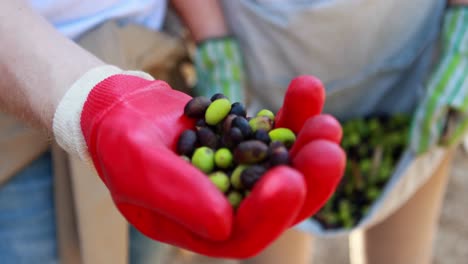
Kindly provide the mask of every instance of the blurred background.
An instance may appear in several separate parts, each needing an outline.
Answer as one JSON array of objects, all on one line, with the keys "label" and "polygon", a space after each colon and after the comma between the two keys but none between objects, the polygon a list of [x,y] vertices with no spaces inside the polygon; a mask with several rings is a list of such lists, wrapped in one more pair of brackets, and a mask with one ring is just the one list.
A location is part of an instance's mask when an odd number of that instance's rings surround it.
[{"label": "blurred background", "polygon": [[[342,144],[348,155],[348,162],[345,175],[336,193],[330,200],[312,219],[324,230],[341,229],[350,229],[359,224],[382,194],[404,152],[410,145],[408,136],[412,117],[404,108],[404,104],[413,104],[417,97],[415,90],[423,90],[421,83],[411,83],[412,79],[422,79],[415,70],[419,61],[414,58],[402,66],[401,61],[407,59],[401,51],[422,55],[422,46],[431,44],[437,37],[437,32],[427,32],[423,30],[442,21],[432,21],[432,11],[426,6],[427,20],[413,21],[412,11],[418,10],[419,5],[401,1],[414,9],[402,8],[395,4],[387,6],[388,12],[380,10],[392,20],[382,22],[382,28],[393,26],[403,31],[391,30],[382,35],[379,29],[365,27],[369,24],[367,20],[377,17],[371,10],[364,19],[339,4],[336,9],[343,11],[342,18],[337,20],[334,12],[328,13],[321,3],[341,1],[310,1],[317,5],[310,10],[322,15],[313,18],[325,21],[323,27],[309,32],[307,23],[293,25],[303,30],[299,35],[292,26],[287,32],[291,12],[303,10],[301,5],[309,1],[283,1],[283,4],[294,3],[290,9],[281,8],[280,1],[250,1],[254,7],[269,7],[259,13],[256,19],[264,19],[263,23],[237,23],[238,12],[227,12],[236,39],[229,35],[224,36],[230,44],[240,42],[247,68],[250,72],[252,99],[251,105],[278,105],[282,103],[284,92],[290,79],[303,70],[316,74],[327,86],[327,92],[339,90],[326,100],[334,108],[343,126],[344,136]],[[125,23],[111,23],[100,25],[76,40],[83,47],[96,54],[108,50],[96,44],[109,44],[117,50],[130,51],[136,53],[123,58],[121,67],[139,68],[162,80],[167,81],[173,88],[195,96],[200,95],[211,96],[210,89],[195,91],[198,77],[203,76],[203,61],[197,61],[197,51],[200,55],[207,42],[218,48],[219,36],[196,44],[174,11],[169,9],[159,35],[146,29],[125,27]],[[454,162],[450,172],[449,181],[444,197],[433,249],[434,264],[453,264],[466,263],[468,258],[468,208],[467,204],[468,176],[468,148],[461,146],[456,149]],[[343,264],[363,264],[362,231],[358,230],[350,234],[328,237],[314,237],[310,232],[301,234],[312,238],[312,243],[304,250],[312,256],[310,263]],[[154,263],[169,264],[239,264],[239,261],[210,258],[160,243],[152,254],[156,255]],[[336,24],[334,29],[342,29],[341,33],[351,33],[353,28],[341,22],[351,20],[365,32],[372,31],[374,35],[363,34],[361,39],[347,43],[330,26]],[[421,31],[414,29],[412,42],[402,36],[408,32],[404,23],[393,19],[397,10],[410,26],[421,25]],[[384,91],[389,82],[396,94],[382,92],[377,101],[371,102],[362,96],[379,90]],[[268,35],[259,37],[264,31],[260,26],[264,25],[281,37],[271,40]],[[205,64],[212,65],[217,61],[223,67],[228,64],[222,54]],[[262,43],[274,42],[258,61],[254,55],[263,50]],[[362,116],[378,112],[389,112],[391,117]],[[386,65],[374,76],[364,69],[376,69],[381,63]],[[244,12],[244,22],[254,18],[249,10],[238,8]],[[360,46],[366,38],[375,45],[367,49]],[[110,41],[109,32],[114,32],[121,46]],[[226,11],[241,2],[225,1]],[[391,32],[402,39],[398,41],[387,41]],[[376,48],[373,55],[371,49],[385,46],[388,58]],[[371,241],[384,246],[389,242],[384,238]],[[222,75],[212,69],[208,75],[214,79]],[[319,56],[312,54],[317,43],[321,44]],[[307,45],[311,32],[318,40]],[[434,11],[440,5],[447,3],[433,0]],[[256,27],[251,33],[243,39],[241,33]],[[393,71],[405,72],[405,76],[392,76]],[[265,82],[259,81],[258,72],[265,75]],[[233,77],[233,87],[243,82]],[[275,249],[278,254],[287,254],[280,247]],[[420,72],[425,71],[431,62],[421,59],[427,63]],[[326,40],[340,48],[329,48]],[[333,57],[320,62],[321,55]],[[234,76],[228,66],[226,76]],[[271,100],[261,102],[271,92]],[[293,38],[291,42],[282,42],[288,36]],[[392,43],[400,43],[401,47],[393,48]],[[164,43],[167,52],[159,52]],[[451,128],[447,121],[442,130]],[[408,226],[402,225],[397,229],[404,230]],[[342,1],[352,5],[357,1]],[[302,19],[310,17],[306,11]],[[373,105],[364,110],[366,103]],[[313,70],[308,63],[316,64]],[[368,7],[376,7],[369,1]],[[382,77],[380,82],[371,81]],[[287,31],[283,37],[281,29]],[[348,44],[353,47],[347,52]],[[362,71],[365,75],[355,76]],[[330,69],[321,65],[331,65]],[[468,36],[459,39],[468,40]],[[300,59],[306,62],[302,66]],[[426,3],[422,0],[417,3]]]}]

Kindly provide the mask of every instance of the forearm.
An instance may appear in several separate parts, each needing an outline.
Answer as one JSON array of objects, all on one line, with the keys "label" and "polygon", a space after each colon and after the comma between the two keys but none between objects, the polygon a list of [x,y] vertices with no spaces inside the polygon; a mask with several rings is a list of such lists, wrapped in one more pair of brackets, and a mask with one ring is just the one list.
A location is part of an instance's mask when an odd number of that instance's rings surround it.
[{"label": "forearm", "polygon": [[28,4],[24,0],[19,1],[0,1],[0,105],[2,109],[30,122],[43,126],[50,131],[52,126],[52,121],[55,110],[60,100],[72,83],[88,70],[104,63],[95,57],[64,37],[52,27],[49,23],[29,8]]},{"label": "forearm", "polygon": [[199,42],[209,38],[225,36],[228,32],[224,19],[224,17],[218,0],[171,0],[172,4],[187,26],[196,42]]}]

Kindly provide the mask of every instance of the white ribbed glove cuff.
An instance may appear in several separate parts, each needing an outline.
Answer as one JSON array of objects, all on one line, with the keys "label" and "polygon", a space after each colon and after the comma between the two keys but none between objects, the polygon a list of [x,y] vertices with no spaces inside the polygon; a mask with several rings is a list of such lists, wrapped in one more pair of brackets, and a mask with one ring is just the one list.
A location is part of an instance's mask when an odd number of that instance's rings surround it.
[{"label": "white ribbed glove cuff", "polygon": [[65,93],[58,106],[54,115],[53,122],[53,133],[58,144],[66,151],[70,154],[79,156],[83,160],[89,162],[90,159],[85,140],[81,128],[80,120],[83,107],[91,90],[99,83],[109,77],[118,74],[124,74],[136,76],[149,80],[155,80],[152,76],[144,72],[138,71],[124,71],[117,67],[110,65],[104,65],[92,69],[85,73],[81,78],[74,82],[70,89]]}]

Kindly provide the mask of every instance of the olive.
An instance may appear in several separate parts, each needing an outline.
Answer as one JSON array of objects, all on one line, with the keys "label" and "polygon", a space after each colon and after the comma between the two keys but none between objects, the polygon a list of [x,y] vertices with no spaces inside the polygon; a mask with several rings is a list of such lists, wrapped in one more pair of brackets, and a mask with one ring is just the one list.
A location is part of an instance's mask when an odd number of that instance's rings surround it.
[{"label": "olive", "polygon": [[268,132],[262,129],[255,131],[253,138],[257,140],[259,140],[265,143],[266,144],[270,144],[271,140],[269,136]]},{"label": "olive", "polygon": [[278,141],[271,141],[270,145],[269,143],[269,148],[271,149],[275,149],[281,147],[285,147],[285,146],[282,142]]},{"label": "olive", "polygon": [[232,114],[243,117],[246,117],[246,112],[245,108],[243,104],[239,102],[235,102],[234,104],[233,102],[231,109],[230,114]]},{"label": "olive", "polygon": [[216,149],[218,144],[218,137],[210,128],[206,127],[202,127],[196,132],[198,141],[201,146],[206,146],[212,149]]},{"label": "olive", "polygon": [[283,146],[278,146],[280,147],[272,148],[270,146],[269,151],[269,161],[271,166],[286,165],[290,164],[289,152],[288,152],[287,148]]},{"label": "olive", "polygon": [[207,147],[200,147],[195,150],[195,151],[192,157],[192,164],[199,169],[205,173],[209,173],[213,170],[214,166],[214,151]]},{"label": "olive", "polygon": [[223,193],[228,191],[230,186],[230,180],[228,176],[223,172],[219,171],[212,173],[208,176],[211,182]]},{"label": "olive", "polygon": [[231,178],[230,178],[232,186],[237,189],[241,189],[243,188],[241,180],[241,175],[244,170],[249,167],[246,165],[238,165],[234,170],[231,175]]},{"label": "olive", "polygon": [[275,116],[273,112],[267,109],[263,109],[257,113],[257,117],[263,116],[267,117],[271,120],[273,121],[275,118]]},{"label": "olive", "polygon": [[223,127],[222,129],[223,133],[228,133],[232,127],[232,123],[233,121],[237,116],[233,114],[229,114],[224,120],[223,123]]},{"label": "olive", "polygon": [[195,126],[197,130],[203,127],[210,127],[205,121],[204,119],[198,119],[195,124]]},{"label": "olive", "polygon": [[242,186],[249,190],[251,190],[255,184],[267,170],[263,167],[258,165],[254,165],[249,167],[242,171],[241,176],[241,180]]},{"label": "olive", "polygon": [[221,99],[227,98],[224,94],[220,93],[217,93],[213,95],[210,100],[213,102],[216,100]]},{"label": "olive", "polygon": [[257,140],[249,140],[240,143],[236,148],[234,152],[234,159],[237,163],[242,164],[251,164],[258,163],[262,161],[267,157],[268,149],[267,145],[261,141]]},{"label": "olive", "polygon": [[228,133],[223,135],[222,140],[223,145],[224,145],[227,147],[232,149],[240,143],[244,138],[242,133],[240,129],[236,127],[232,127]]},{"label": "olive", "polygon": [[205,112],[205,122],[210,125],[216,125],[226,117],[231,109],[231,104],[229,100],[225,98],[221,98],[223,99],[218,99],[212,102],[208,107]]},{"label": "olive", "polygon": [[278,128],[271,130],[269,133],[269,135],[272,141],[279,141],[283,143],[287,148],[291,147],[294,142],[295,142],[296,138],[295,134],[289,129],[285,128]]},{"label": "olive", "polygon": [[245,138],[249,138],[252,134],[252,130],[246,118],[238,116],[232,122],[232,126],[240,129],[244,137]]},{"label": "olive", "polygon": [[219,148],[215,153],[215,163],[217,167],[222,168],[229,168],[232,164],[233,160],[233,156],[230,150],[226,148]]},{"label": "olive", "polygon": [[242,194],[236,191],[231,191],[227,196],[228,200],[233,207],[236,208],[239,206],[243,199]]},{"label": "olive", "polygon": [[376,200],[380,195],[381,191],[376,187],[369,187],[368,189],[367,187],[366,194],[367,198],[372,201]]},{"label": "olive", "polygon": [[211,103],[211,101],[207,98],[202,96],[198,96],[191,99],[186,105],[184,109],[184,114],[189,117],[192,118],[201,118],[204,116],[207,109]]},{"label": "olive", "polygon": [[179,155],[183,155],[188,156],[192,155],[193,151],[194,151],[197,140],[197,137],[195,132],[191,130],[186,130],[184,131],[183,131],[179,138],[177,143],[176,150]]},{"label": "olive", "polygon": [[272,128],[272,122],[268,117],[264,116],[253,117],[249,122],[249,124],[253,132],[257,132],[255,131],[262,129],[260,130],[270,131]]}]

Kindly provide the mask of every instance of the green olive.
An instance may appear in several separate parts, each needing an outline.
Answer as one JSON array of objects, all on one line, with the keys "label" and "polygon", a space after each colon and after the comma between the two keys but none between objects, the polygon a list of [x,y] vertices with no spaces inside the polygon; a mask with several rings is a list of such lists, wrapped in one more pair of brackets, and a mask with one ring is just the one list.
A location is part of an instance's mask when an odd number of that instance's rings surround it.
[{"label": "green olive", "polygon": [[236,208],[239,206],[243,198],[241,193],[240,195],[240,193],[236,191],[233,191],[228,194],[228,200],[233,207]]},{"label": "green olive", "polygon": [[263,109],[257,113],[257,117],[262,116],[268,117],[269,119],[273,121],[275,118],[275,116],[273,112],[267,109]]},{"label": "green olive", "polygon": [[205,120],[207,124],[211,125],[215,125],[217,124],[225,118],[229,113],[231,109],[231,104],[229,100],[225,98],[221,98],[214,101],[210,104],[206,110],[205,115]]},{"label": "green olive", "polygon": [[270,131],[272,128],[272,122],[268,117],[262,116],[258,116],[253,118],[249,121],[249,124],[253,132],[255,132],[259,130]]},{"label": "green olive", "polygon": [[205,173],[209,173],[213,170],[214,166],[214,154],[213,150],[207,147],[200,147],[195,150],[195,151],[192,157],[192,164],[199,169]]},{"label": "green olive", "polygon": [[366,195],[369,200],[373,201],[377,199],[380,195],[381,191],[377,188],[375,187],[371,187],[366,190]]},{"label": "green olive", "polygon": [[231,175],[231,183],[233,187],[237,189],[241,189],[243,188],[241,180],[241,175],[244,170],[249,167],[246,165],[238,165],[234,170]]},{"label": "green olive", "polygon": [[295,134],[289,129],[287,128],[277,128],[270,131],[269,134],[271,141],[277,141],[282,142],[287,148],[291,147],[294,142],[295,142],[296,138]]},{"label": "green olive", "polygon": [[228,191],[230,186],[230,180],[228,176],[223,172],[219,171],[212,173],[209,176],[210,181],[223,193]]},{"label": "green olive", "polygon": [[233,161],[233,156],[231,152],[228,148],[219,148],[215,153],[215,163],[217,167],[222,168],[227,168],[231,166]]}]

